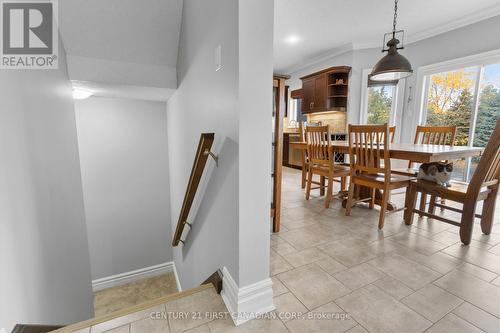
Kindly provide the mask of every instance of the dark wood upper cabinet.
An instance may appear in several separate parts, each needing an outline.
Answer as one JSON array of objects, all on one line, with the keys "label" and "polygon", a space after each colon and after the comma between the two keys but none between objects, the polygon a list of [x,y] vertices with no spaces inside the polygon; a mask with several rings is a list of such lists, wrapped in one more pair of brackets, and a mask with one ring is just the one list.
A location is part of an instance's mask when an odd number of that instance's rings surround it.
[{"label": "dark wood upper cabinet", "polygon": [[315,78],[311,78],[309,79],[302,80],[302,103],[301,110],[303,113],[312,111],[314,103],[315,83]]},{"label": "dark wood upper cabinet", "polygon": [[333,67],[302,77],[302,105],[301,109],[302,113],[308,113],[330,111],[347,111],[347,107],[349,76],[351,67],[345,66]]}]

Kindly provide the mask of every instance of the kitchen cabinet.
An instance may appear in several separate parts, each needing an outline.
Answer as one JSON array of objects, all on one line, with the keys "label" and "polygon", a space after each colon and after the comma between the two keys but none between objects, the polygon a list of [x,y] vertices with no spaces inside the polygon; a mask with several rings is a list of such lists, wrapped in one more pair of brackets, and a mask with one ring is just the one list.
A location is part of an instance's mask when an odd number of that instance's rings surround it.
[{"label": "kitchen cabinet", "polygon": [[347,107],[349,84],[349,76],[351,68],[347,66],[330,67],[330,68],[310,74],[301,78],[302,82],[302,104],[301,111],[306,114],[311,113],[331,111],[347,111]]}]

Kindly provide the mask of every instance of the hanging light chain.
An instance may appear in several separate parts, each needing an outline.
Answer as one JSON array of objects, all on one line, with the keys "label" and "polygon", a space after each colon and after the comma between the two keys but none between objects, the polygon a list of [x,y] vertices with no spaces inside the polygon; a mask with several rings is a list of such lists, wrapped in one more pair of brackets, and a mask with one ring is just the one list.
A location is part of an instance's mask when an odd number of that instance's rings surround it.
[{"label": "hanging light chain", "polygon": [[397,16],[398,4],[399,0],[395,0],[394,13],[393,28],[393,32],[397,31],[396,30]]}]

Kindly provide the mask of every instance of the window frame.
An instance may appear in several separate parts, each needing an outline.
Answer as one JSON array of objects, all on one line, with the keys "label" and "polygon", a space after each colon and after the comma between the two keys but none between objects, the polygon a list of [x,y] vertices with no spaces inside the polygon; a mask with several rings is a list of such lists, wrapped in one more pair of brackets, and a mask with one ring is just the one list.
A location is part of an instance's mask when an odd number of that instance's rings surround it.
[{"label": "window frame", "polygon": [[[416,83],[417,91],[413,109],[416,110],[411,126],[414,135],[417,125],[424,125],[427,119],[427,102],[429,89],[430,79],[432,75],[467,68],[474,67],[478,68],[475,80],[474,88],[473,107],[471,111],[471,115],[468,146],[472,147],[474,142],[475,130],[479,108],[481,88],[481,84],[484,74],[484,69],[486,66],[500,63],[500,50],[496,50],[487,52],[428,65],[419,67],[417,71],[417,79]],[[470,178],[470,168],[471,158],[466,158],[466,167],[464,175],[464,181]]]},{"label": "window frame", "polygon": [[[394,90],[393,94],[392,99],[391,109],[389,117],[389,126],[396,126],[395,142],[399,142],[401,134],[402,119],[404,94],[405,80],[399,80],[398,84],[394,86]],[[359,124],[367,124],[368,116],[368,79],[370,72],[371,74],[372,69],[364,69],[362,73],[361,92],[361,101],[359,117]]]}]

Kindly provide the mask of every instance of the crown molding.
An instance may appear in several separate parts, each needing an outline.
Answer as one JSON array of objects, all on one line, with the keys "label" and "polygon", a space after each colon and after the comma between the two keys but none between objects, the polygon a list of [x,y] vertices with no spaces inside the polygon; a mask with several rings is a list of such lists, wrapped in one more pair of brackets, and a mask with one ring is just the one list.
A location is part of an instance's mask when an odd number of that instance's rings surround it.
[{"label": "crown molding", "polygon": [[[458,19],[413,34],[409,34],[405,39],[406,39],[405,45],[409,45],[423,40],[437,36],[444,33],[459,29],[466,26],[483,21],[496,16],[500,16],[500,4],[496,4],[492,6]],[[290,66],[283,71],[282,72],[291,74],[330,59],[350,51],[377,48],[381,48],[381,44],[379,40],[378,42],[348,43],[333,49],[327,53],[299,65]]]},{"label": "crown molding", "polygon": [[491,18],[500,15],[500,3],[492,6],[466,16],[438,26],[432,28],[426,29],[420,32],[408,35],[407,42],[406,44],[410,44],[426,39],[448,32]]},{"label": "crown molding", "polygon": [[335,48],[327,52],[313,58],[305,63],[301,63],[300,65],[291,66],[280,72],[292,74],[299,71],[322,62],[328,60],[345,53],[349,52],[353,50],[353,43],[348,43]]}]

